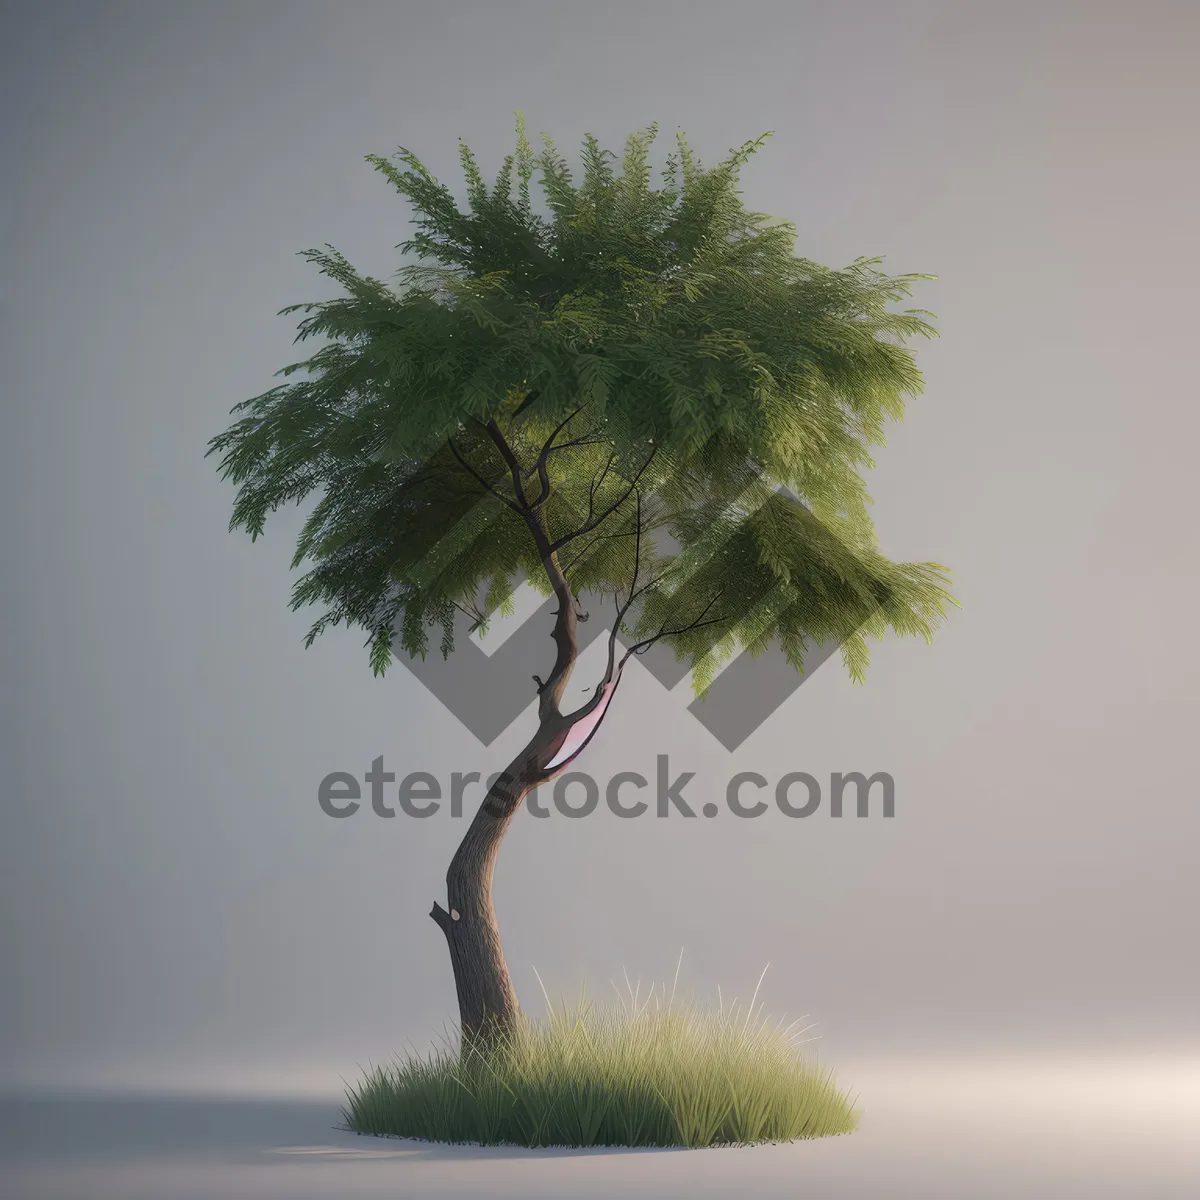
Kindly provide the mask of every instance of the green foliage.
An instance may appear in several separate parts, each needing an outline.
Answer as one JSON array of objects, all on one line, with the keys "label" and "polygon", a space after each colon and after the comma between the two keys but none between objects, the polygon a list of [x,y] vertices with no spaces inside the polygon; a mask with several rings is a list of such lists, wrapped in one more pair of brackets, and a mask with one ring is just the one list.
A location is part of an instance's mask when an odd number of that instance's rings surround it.
[{"label": "green foliage", "polygon": [[[710,171],[702,168],[680,133],[658,189],[652,188],[647,157],[657,126],[628,137],[620,175],[591,134],[585,140],[579,186],[548,136],[535,156],[518,118],[518,145],[489,191],[468,147],[459,144],[470,209],[465,212],[410,151],[367,159],[414,207],[416,234],[398,248],[422,260],[399,270],[397,287],[361,275],[332,247],[304,252],[345,294],[283,310],[302,313],[297,341],[325,338],[319,351],[279,372],[294,379],[235,407],[238,419],[208,447],[237,489],[231,525],[257,537],[279,506],[315,499],[292,564],[308,568],[293,592],[293,606],[324,605],[307,644],[331,625],[354,624],[367,631],[372,668],[383,672],[393,651],[424,656],[433,628],[449,654],[456,609],[483,623],[521,575],[548,592],[547,568],[522,505],[538,495],[537,516],[573,591],[637,599],[623,625],[636,638],[663,640],[691,663],[699,690],[738,645],[758,651],[776,639],[800,670],[805,642],[836,636],[856,680],[867,662],[865,636],[933,632],[952,600],[939,564],[895,564],[878,552],[861,473],[922,382],[905,338],[934,335],[924,310],[892,308],[921,276],[887,277],[867,258],[835,271],[794,255],[795,226],[742,208],[737,171],[770,135],[746,143]],[[528,185],[539,168],[549,217],[533,214]]]},{"label": "green foliage", "polygon": [[582,1000],[576,1010],[552,1009],[544,1023],[523,1017],[517,1029],[486,1053],[448,1045],[426,1059],[413,1055],[375,1069],[349,1091],[344,1117],[348,1128],[361,1133],[417,1138],[437,1142],[553,1146],[703,1146],[786,1141],[852,1132],[859,1116],[827,1072],[802,1053],[793,1030],[763,1019],[759,1008],[742,1011],[735,1005],[714,1013],[652,995],[643,1000],[604,1009]]}]

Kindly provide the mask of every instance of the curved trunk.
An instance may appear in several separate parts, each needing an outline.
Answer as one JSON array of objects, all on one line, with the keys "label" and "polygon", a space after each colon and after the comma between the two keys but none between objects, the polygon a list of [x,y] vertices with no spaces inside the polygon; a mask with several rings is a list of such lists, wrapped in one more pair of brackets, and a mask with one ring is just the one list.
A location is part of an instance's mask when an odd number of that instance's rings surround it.
[{"label": "curved trunk", "polygon": [[488,792],[451,861],[446,878],[448,912],[435,902],[431,914],[446,936],[455,981],[464,1041],[495,1031],[512,1029],[519,1011],[503,952],[492,900],[492,882],[495,859],[504,834],[534,783],[530,769],[536,763],[539,738],[535,738]]},{"label": "curved trunk", "polygon": [[492,898],[493,869],[501,840],[531,790],[561,773],[579,754],[597,730],[617,684],[606,678],[589,704],[568,719],[543,724],[535,736],[489,790],[451,861],[446,877],[448,910],[435,902],[430,914],[446,936],[454,976],[464,1043],[506,1032],[514,1028],[520,1010],[504,956]]},{"label": "curved trunk", "polygon": [[537,463],[543,491],[531,504],[524,494],[521,468],[494,420],[487,427],[511,471],[515,502],[504,501],[525,517],[558,604],[552,637],[557,651],[553,668],[545,682],[537,677],[539,725],[534,737],[497,780],[474,817],[451,862],[446,878],[448,911],[435,902],[430,913],[446,937],[454,973],[464,1045],[513,1030],[520,1012],[505,960],[492,900],[492,883],[495,860],[504,834],[529,792],[564,771],[595,735],[619,682],[622,666],[615,659],[617,629],[628,604],[620,610],[610,634],[607,670],[591,699],[575,712],[563,714],[560,707],[578,656],[576,623],[582,618],[555,551],[538,509],[550,490],[544,462],[554,438],[547,442]]}]

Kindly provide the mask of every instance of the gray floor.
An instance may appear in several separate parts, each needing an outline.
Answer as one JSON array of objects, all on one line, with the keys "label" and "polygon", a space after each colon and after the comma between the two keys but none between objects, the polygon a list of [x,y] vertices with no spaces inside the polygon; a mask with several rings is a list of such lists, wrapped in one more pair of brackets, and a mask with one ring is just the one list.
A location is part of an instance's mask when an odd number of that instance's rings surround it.
[{"label": "gray floor", "polygon": [[860,1077],[865,1114],[860,1131],[850,1136],[782,1146],[696,1151],[574,1151],[456,1148],[361,1137],[337,1131],[337,1101],[253,1100],[101,1095],[11,1097],[0,1102],[0,1192],[10,1200],[151,1200],[216,1198],[498,1197],[808,1197],[835,1200],[1051,1200],[1194,1200],[1200,1193],[1200,1076],[1194,1064],[1146,1072],[1063,1072],[1037,1081],[1020,1072],[918,1074],[909,1068]]}]

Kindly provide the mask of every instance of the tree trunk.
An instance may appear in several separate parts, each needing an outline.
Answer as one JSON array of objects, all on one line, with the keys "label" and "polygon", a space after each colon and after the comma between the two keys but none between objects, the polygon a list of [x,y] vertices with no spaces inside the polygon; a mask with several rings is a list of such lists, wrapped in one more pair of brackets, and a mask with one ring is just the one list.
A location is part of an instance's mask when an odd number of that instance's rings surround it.
[{"label": "tree trunk", "polygon": [[520,1011],[504,957],[492,899],[493,869],[500,841],[531,787],[521,782],[524,755],[510,766],[507,773],[514,781],[509,785],[503,775],[489,791],[453,858],[446,876],[448,912],[435,902],[431,914],[446,936],[454,976],[464,1042],[513,1029]]},{"label": "tree trunk", "polygon": [[455,980],[463,1041],[484,1044],[515,1029],[520,1012],[503,952],[492,899],[493,870],[502,837],[530,791],[565,770],[591,738],[599,726],[616,686],[611,669],[588,704],[570,717],[543,719],[535,736],[489,790],[451,862],[446,878],[448,911],[435,902],[430,913],[446,937]]}]

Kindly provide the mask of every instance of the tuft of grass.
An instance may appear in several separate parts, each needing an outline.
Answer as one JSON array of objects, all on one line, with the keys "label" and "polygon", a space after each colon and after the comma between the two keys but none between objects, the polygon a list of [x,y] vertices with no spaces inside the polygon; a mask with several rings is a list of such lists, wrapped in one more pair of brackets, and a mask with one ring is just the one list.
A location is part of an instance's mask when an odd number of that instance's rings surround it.
[{"label": "tuft of grass", "polygon": [[348,1107],[342,1109],[347,1128],[360,1133],[482,1145],[562,1146],[695,1147],[779,1142],[853,1132],[860,1116],[826,1071],[802,1050],[797,1022],[771,1024],[752,1001],[744,1010],[736,1003],[705,1010],[652,989],[644,1000],[631,986],[628,999],[607,1007],[590,1002],[585,994],[574,1008],[550,1006],[544,1021],[522,1017],[516,1030],[484,1052],[451,1035],[429,1057],[410,1055],[370,1070],[359,1084],[348,1089]]}]

